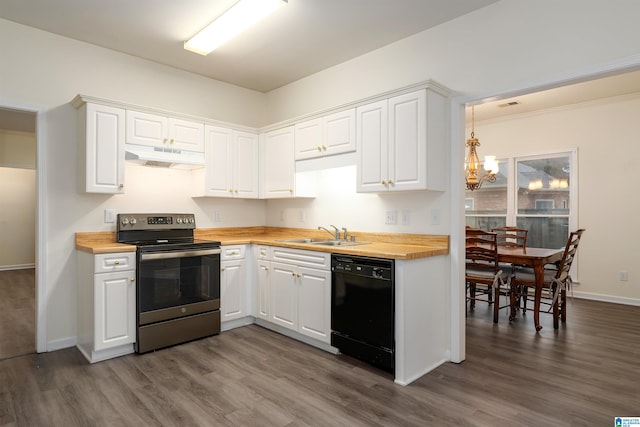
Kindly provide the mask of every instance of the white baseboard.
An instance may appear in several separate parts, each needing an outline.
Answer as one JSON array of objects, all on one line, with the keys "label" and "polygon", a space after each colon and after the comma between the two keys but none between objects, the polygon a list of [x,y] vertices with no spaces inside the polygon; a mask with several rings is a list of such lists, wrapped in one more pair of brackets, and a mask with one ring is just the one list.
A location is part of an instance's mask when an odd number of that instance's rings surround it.
[{"label": "white baseboard", "polygon": [[252,316],[247,316],[242,318],[230,321],[222,322],[221,325],[221,332],[227,331],[233,329],[240,327],[249,325],[255,323],[255,318]]},{"label": "white baseboard", "polygon": [[640,306],[640,299],[623,297],[614,296],[594,293],[587,292],[583,292],[574,290],[572,295],[576,298],[605,302],[636,306]]},{"label": "white baseboard", "polygon": [[20,270],[23,269],[31,269],[35,268],[35,264],[20,264],[18,265],[8,265],[0,266],[0,271]]},{"label": "white baseboard", "polygon": [[338,354],[339,350],[327,343],[316,340],[301,334],[295,331],[291,330],[261,319],[256,318],[255,323],[257,325],[289,337],[333,354]]},{"label": "white baseboard", "polygon": [[77,337],[69,337],[51,341],[48,341],[47,346],[47,352],[55,351],[67,348],[76,346],[77,342]]}]

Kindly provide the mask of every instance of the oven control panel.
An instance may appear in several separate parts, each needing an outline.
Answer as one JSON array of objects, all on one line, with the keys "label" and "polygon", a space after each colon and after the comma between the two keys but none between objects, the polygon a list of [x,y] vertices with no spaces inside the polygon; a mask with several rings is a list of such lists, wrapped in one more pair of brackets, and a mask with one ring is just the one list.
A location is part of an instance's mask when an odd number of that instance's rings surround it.
[{"label": "oven control panel", "polygon": [[195,214],[118,214],[117,221],[117,226],[118,230],[156,230],[195,229]]}]

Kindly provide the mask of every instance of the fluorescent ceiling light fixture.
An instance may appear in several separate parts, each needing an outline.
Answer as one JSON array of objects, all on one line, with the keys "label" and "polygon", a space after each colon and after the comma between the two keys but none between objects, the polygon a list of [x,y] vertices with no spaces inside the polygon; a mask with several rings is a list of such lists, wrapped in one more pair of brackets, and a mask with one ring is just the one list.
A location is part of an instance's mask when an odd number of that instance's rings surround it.
[{"label": "fluorescent ceiling light fixture", "polygon": [[287,4],[287,0],[240,0],[224,13],[190,39],[184,43],[184,48],[191,51],[202,55],[206,55],[251,26],[281,7]]}]

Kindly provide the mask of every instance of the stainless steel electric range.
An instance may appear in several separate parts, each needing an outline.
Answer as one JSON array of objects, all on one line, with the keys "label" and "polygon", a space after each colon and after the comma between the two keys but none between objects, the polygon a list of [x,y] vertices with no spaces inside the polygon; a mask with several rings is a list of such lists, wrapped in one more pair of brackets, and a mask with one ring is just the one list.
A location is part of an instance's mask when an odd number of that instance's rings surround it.
[{"label": "stainless steel electric range", "polygon": [[137,246],[137,331],[136,352],[142,353],[220,333],[220,242],[194,239],[195,214],[118,214],[116,241]]}]

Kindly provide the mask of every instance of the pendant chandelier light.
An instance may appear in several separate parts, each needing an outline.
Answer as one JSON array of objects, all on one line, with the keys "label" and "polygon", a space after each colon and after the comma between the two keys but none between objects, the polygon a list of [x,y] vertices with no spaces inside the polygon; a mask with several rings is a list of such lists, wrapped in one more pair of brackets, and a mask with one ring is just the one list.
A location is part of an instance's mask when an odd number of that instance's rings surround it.
[{"label": "pendant chandelier light", "polygon": [[480,161],[477,153],[477,149],[480,145],[479,140],[475,138],[474,125],[475,120],[474,113],[474,106],[472,106],[472,126],[471,137],[467,140],[466,145],[469,150],[465,163],[465,170],[466,190],[473,191],[479,189],[484,182],[494,183],[496,180],[496,175],[499,171],[498,163],[495,158],[495,156],[485,156],[484,167],[486,173],[479,177],[480,169]]}]

